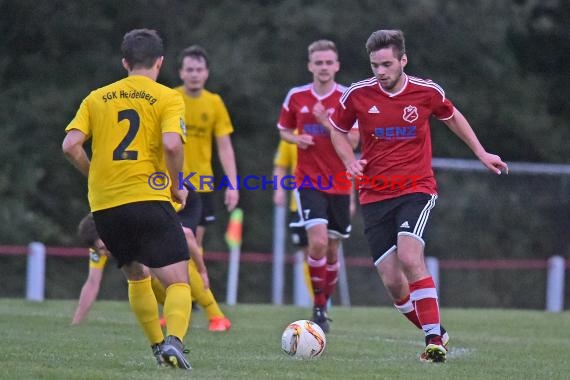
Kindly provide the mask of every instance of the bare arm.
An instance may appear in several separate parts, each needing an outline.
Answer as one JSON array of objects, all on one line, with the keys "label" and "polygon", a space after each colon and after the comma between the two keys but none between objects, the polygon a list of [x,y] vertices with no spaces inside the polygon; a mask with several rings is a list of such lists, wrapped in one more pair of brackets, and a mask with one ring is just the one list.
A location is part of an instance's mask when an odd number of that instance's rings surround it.
[{"label": "bare arm", "polygon": [[500,175],[503,169],[508,175],[508,165],[502,161],[500,157],[494,154],[488,153],[483,147],[479,141],[475,133],[466,119],[456,108],[452,117],[453,118],[444,121],[451,131],[455,133],[473,152],[485,167],[497,174]]},{"label": "bare arm", "polygon": [[[313,108],[313,114],[318,122],[330,131],[332,132],[334,128],[331,123],[329,119],[330,114],[329,113],[321,102],[317,102]],[[358,129],[351,129],[348,134],[348,137],[353,150],[356,149],[359,143],[360,137]]]},{"label": "bare arm", "polygon": [[234,189],[228,187],[225,192],[224,204],[226,205],[228,211],[232,211],[237,205],[239,201],[239,196],[235,155],[230,135],[225,135],[216,137],[216,142],[219,158],[224,171]]},{"label": "bare arm", "polygon": [[188,191],[184,188],[180,189],[179,174],[183,169],[184,155],[182,139],[179,134],[172,132],[167,132],[162,134],[162,139],[165,159],[168,172],[171,182],[171,186],[170,188],[172,195],[174,201],[183,205],[184,207]]},{"label": "bare arm", "polygon": [[360,134],[358,129],[354,129],[354,128],[349,131],[348,136],[350,142],[353,150],[357,148],[360,141]]},{"label": "bare arm", "polygon": [[204,289],[209,289],[210,287],[209,278],[206,266],[203,257],[204,256],[198,252],[198,254],[191,254],[191,258],[194,263],[195,263],[196,267],[197,270],[201,277],[204,284]]},{"label": "bare arm", "polygon": [[293,130],[289,129],[279,129],[280,137],[284,140],[291,143],[295,144],[301,149],[307,149],[309,146],[314,145],[313,136],[307,134],[303,134],[299,135],[295,134]]},{"label": "bare arm", "polygon": [[190,254],[190,257],[194,264],[201,277],[204,284],[204,289],[209,289],[210,287],[209,278],[206,266],[195,236],[193,232],[190,228],[184,227],[183,228]]},{"label": "bare arm", "polygon": [[356,160],[348,134],[341,132],[334,128],[331,131],[331,139],[334,147],[337,153],[343,162],[348,172],[352,177],[357,176],[363,175],[363,169],[367,162],[366,160]]},{"label": "bare arm", "polygon": [[79,325],[83,321],[97,297],[99,291],[103,273],[103,269],[95,268],[90,268],[88,276],[82,288],[76,310],[71,324],[74,325]]},{"label": "bare arm", "polygon": [[76,129],[72,129],[67,134],[62,143],[62,149],[65,156],[83,175],[88,176],[90,165],[89,159],[83,145],[87,137],[84,133]]},{"label": "bare arm", "polygon": [[356,213],[357,205],[357,200],[358,196],[357,191],[354,186],[352,187],[350,194],[350,203],[349,207],[350,217],[353,218]]}]

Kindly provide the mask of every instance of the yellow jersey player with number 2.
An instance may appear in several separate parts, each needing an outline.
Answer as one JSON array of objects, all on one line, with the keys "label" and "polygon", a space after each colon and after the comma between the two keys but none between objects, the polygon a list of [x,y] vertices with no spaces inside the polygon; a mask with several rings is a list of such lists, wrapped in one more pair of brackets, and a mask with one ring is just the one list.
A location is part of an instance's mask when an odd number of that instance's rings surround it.
[{"label": "yellow jersey player with number 2", "polygon": [[[187,332],[191,310],[191,290],[188,281],[188,266],[189,253],[183,231],[175,211],[170,202],[171,198],[184,205],[188,193],[178,182],[178,174],[182,169],[184,158],[185,127],[183,122],[184,104],[179,93],[156,82],[164,57],[163,41],[156,31],[147,29],[136,29],[125,34],[121,46],[123,56],[122,63],[128,74],[126,78],[92,91],[82,102],[76,116],[67,127],[62,149],[69,161],[83,174],[88,177],[88,197],[96,228],[102,241],[112,254],[128,281],[129,303],[151,346],[154,356],[159,364],[165,363],[175,368],[190,369],[190,364],[184,354],[183,340]],[[158,305],[151,286],[151,273],[159,279],[166,289],[164,312],[166,323],[166,340],[159,322]],[[150,178],[158,172],[170,174],[170,184],[161,188],[150,186]],[[92,155],[90,160],[83,146],[88,139],[92,140]]]}]

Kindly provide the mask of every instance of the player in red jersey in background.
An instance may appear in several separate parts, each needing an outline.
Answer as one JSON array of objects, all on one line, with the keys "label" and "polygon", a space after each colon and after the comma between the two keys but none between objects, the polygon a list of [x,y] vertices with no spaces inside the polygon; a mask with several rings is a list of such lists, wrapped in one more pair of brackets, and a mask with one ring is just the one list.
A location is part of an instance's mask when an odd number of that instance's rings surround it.
[{"label": "player in red jersey in background", "polygon": [[[474,153],[481,162],[495,174],[508,173],[508,166],[496,155],[486,152],[466,119],[445,96],[443,89],[433,82],[406,75],[404,71],[407,61],[403,31],[397,30],[380,30],[373,33],[365,43],[374,77],[353,84],[345,93],[330,120],[334,128],[330,138],[351,176],[365,176],[359,189],[366,235],[375,266],[397,309],[424,332],[426,337],[426,348],[419,359],[423,361],[443,362],[446,357],[446,332],[441,328],[438,298],[434,282],[427,269],[424,260],[425,234],[430,212],[437,198],[437,188],[431,164],[432,155],[429,120],[432,115],[445,123]],[[362,144],[362,159],[356,160],[346,134],[358,120]],[[384,179],[399,178],[398,182],[385,186]]]},{"label": "player in red jersey in background", "polygon": [[319,121],[324,113],[331,112],[346,88],[335,82],[335,76],[340,68],[336,46],[332,41],[318,40],[308,46],[308,69],[313,75],[312,83],[292,88],[287,95],[281,109],[278,126],[282,139],[298,146],[298,165],[295,173],[297,189],[296,195],[300,220],[298,224],[306,229],[308,236],[308,262],[314,294],[314,307],[312,320],[316,322],[325,332],[329,331],[329,320],[326,309],[327,301],[331,296],[338,281],[338,272],[339,266],[337,254],[340,238],[348,238],[351,228],[349,211],[350,189],[335,187],[330,177],[346,171],[331,142],[330,130]]}]

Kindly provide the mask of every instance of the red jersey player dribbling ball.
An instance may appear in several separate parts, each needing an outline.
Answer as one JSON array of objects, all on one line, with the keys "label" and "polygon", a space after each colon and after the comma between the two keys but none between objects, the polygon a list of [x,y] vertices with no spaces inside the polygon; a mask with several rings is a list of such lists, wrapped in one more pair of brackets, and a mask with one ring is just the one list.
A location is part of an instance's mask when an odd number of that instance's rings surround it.
[{"label": "red jersey player dribbling ball", "polygon": [[[353,84],[340,99],[340,104],[336,112],[331,115],[333,126],[343,131],[349,131],[356,120],[358,120],[362,144],[362,159],[368,160],[363,173],[369,179],[377,179],[361,185],[360,202],[364,204],[391,198],[414,192],[434,194],[438,191],[431,164],[432,154],[429,119],[433,115],[439,119],[444,120],[451,118],[454,112],[454,106],[446,97],[441,87],[432,81],[421,79],[404,74],[404,86],[396,93],[386,92],[379,84],[378,80],[374,77]],[[386,181],[394,182],[396,178],[400,181],[384,186]]]}]

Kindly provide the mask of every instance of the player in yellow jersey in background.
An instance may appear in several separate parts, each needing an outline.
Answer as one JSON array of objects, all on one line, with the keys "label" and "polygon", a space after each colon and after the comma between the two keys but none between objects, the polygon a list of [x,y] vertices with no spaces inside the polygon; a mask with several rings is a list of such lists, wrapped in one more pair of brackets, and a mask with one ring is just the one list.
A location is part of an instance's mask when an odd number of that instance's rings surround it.
[{"label": "player in yellow jersey in background", "polygon": [[[130,305],[151,346],[154,355],[159,364],[166,363],[176,368],[191,369],[190,364],[184,354],[183,340],[187,332],[191,310],[191,292],[188,280],[188,249],[182,228],[170,200],[185,204],[188,191],[179,185],[178,174],[183,168],[185,135],[184,116],[184,103],[179,93],[156,82],[164,57],[163,41],[155,30],[137,29],[125,34],[121,47],[123,55],[122,63],[128,74],[126,78],[92,91],[83,101],[75,117],[66,128],[67,134],[62,145],[63,152],[71,163],[88,178],[88,198],[98,233],[127,278]],[[167,289],[164,310],[166,321],[166,340],[159,322],[158,305],[152,289],[149,269]],[[90,160],[83,146],[88,139],[92,140],[92,155]],[[170,174],[170,186],[156,176],[158,172]]]},{"label": "player in yellow jersey in background", "polygon": [[[228,112],[220,96],[209,91],[204,88],[209,75],[209,63],[207,54],[202,47],[195,45],[181,51],[179,60],[180,66],[179,74],[184,85],[175,88],[183,97],[186,109],[185,122],[187,129],[187,141],[185,148],[184,176],[190,176],[191,187],[185,208],[178,213],[180,217],[190,248],[196,243],[199,250],[203,253],[203,241],[206,225],[215,221],[213,201],[213,191],[212,146],[215,139],[218,155],[227,179],[232,185],[225,190],[224,201],[228,211],[234,210],[239,200],[239,193],[237,189],[237,172],[234,152],[230,136],[233,130]],[[219,307],[210,289],[205,267],[194,267],[193,259],[190,263],[191,278],[194,271],[200,272],[204,285],[196,284],[197,290],[193,283],[193,296],[200,305],[204,307],[210,322],[208,327],[212,331],[225,331],[230,329],[231,323]]]},{"label": "player in yellow jersey in background", "polygon": [[87,279],[82,287],[78,303],[71,324],[78,325],[85,319],[93,303],[96,299],[99,291],[104,269],[108,260],[110,253],[98,235],[93,219],[92,214],[89,214],[80,221],[78,228],[78,235],[82,245],[87,245],[89,248],[89,270]]},{"label": "player in yellow jersey in background", "polygon": [[[285,206],[287,200],[287,196],[285,188],[281,186],[281,182],[286,175],[293,175],[292,181],[294,179],[294,175],[297,162],[297,146],[284,140],[280,140],[274,159],[274,164],[273,175],[277,177],[277,185],[273,197],[273,201],[276,206]],[[303,227],[298,227],[294,225],[289,225],[292,243],[304,252],[304,273],[305,283],[307,287],[308,294],[312,295],[313,293],[308,266],[306,262],[308,242],[306,231]],[[298,207],[294,196],[291,196],[289,203],[289,222],[294,224],[299,222]]]},{"label": "player in yellow jersey in background", "polygon": [[[82,288],[76,309],[72,320],[71,325],[77,325],[81,324],[89,312],[91,307],[98,295],[102,281],[103,273],[105,267],[111,254],[99,236],[91,212],[80,221],[78,228],[78,236],[82,245],[89,247],[89,269],[88,276]],[[165,295],[165,289],[157,278],[151,276],[151,283],[155,297],[160,304],[164,305]]]},{"label": "player in yellow jersey in background", "polygon": [[[82,244],[89,247],[89,269],[88,276],[82,288],[76,309],[71,324],[76,325],[81,324],[86,317],[99,292],[105,267],[111,254],[99,236],[91,212],[80,221],[78,228],[78,236]],[[199,304],[208,310],[209,305],[204,302],[203,291],[199,292],[194,290],[204,286],[196,267],[201,265],[192,264],[194,272],[190,273],[190,281],[192,296],[197,298]],[[159,304],[164,305],[166,293],[165,289],[157,278],[151,276],[151,284],[156,299]],[[203,264],[203,259],[198,250],[191,251],[191,261],[195,260]],[[166,321],[162,318],[161,324]]]}]

